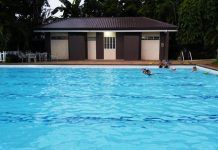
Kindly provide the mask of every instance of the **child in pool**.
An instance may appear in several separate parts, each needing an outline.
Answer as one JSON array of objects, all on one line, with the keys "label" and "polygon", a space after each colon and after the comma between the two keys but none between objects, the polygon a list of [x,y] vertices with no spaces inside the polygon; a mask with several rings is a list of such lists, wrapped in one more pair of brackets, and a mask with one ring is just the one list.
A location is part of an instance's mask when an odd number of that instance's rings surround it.
[{"label": "child in pool", "polygon": [[192,68],[192,72],[196,72],[197,71],[197,67],[195,66]]},{"label": "child in pool", "polygon": [[151,74],[152,76],[152,72],[148,69],[143,69],[143,73],[150,76]]}]

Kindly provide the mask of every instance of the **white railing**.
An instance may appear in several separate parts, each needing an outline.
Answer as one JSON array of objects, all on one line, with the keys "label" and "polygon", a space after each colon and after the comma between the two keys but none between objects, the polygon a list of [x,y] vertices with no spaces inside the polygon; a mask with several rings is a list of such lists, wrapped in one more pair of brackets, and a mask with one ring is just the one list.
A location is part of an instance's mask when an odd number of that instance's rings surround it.
[{"label": "white railing", "polygon": [[2,52],[0,52],[0,62],[5,62],[6,60],[6,54],[8,54],[4,51]]},{"label": "white railing", "polygon": [[190,51],[189,52],[189,53],[191,61],[192,61],[192,55]]},{"label": "white railing", "polygon": [[[192,55],[190,51],[188,51],[189,52],[184,54],[184,52],[182,51],[180,53],[178,58],[179,60],[184,61],[187,58],[187,60],[190,59],[192,62],[193,58],[192,58]],[[187,54],[185,55],[185,54]],[[188,56],[187,56],[188,55]]]},{"label": "white railing", "polygon": [[182,59],[183,62],[185,59],[183,51],[181,51]]}]

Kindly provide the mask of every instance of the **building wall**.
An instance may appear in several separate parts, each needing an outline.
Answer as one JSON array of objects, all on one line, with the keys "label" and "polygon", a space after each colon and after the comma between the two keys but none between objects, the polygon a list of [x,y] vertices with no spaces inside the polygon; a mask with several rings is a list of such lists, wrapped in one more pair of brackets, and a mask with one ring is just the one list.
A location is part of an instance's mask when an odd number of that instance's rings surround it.
[{"label": "building wall", "polygon": [[97,59],[104,59],[104,43],[103,38],[104,36],[102,32],[98,32],[97,34],[96,32],[96,55]]},{"label": "building wall", "polygon": [[169,32],[166,33],[162,32],[160,34],[160,57],[159,55],[161,61],[162,60],[168,60],[168,56],[169,46]]},{"label": "building wall", "polygon": [[141,33],[126,33],[125,32],[123,41],[124,47],[123,45],[124,60],[140,60],[141,58]]},{"label": "building wall", "polygon": [[141,44],[141,59],[144,60],[159,60],[160,46],[160,33],[142,33]]},{"label": "building wall", "polygon": [[113,48],[112,46],[106,47],[105,44],[106,41],[105,40],[113,40],[110,38],[114,38],[116,39],[116,32],[104,32],[104,58],[106,60],[115,60],[116,58],[116,41],[115,41],[114,45],[115,43],[115,47]]},{"label": "building wall", "polygon": [[124,33],[120,32],[117,32],[116,35],[116,58],[119,59],[124,59],[124,49],[123,51],[124,47],[124,43],[123,45],[124,41]]},{"label": "building wall", "polygon": [[87,59],[87,33],[74,33],[76,32],[72,33],[73,32],[69,33],[69,39],[68,43],[69,47],[69,56],[70,60],[83,60]]},{"label": "building wall", "polygon": [[[71,33],[46,33],[45,35],[46,43],[45,47],[49,55],[49,53],[56,59],[63,60],[83,60],[88,59],[92,60],[99,59],[103,59],[107,60],[108,59],[112,60],[113,59],[136,60],[151,60],[168,59],[168,51],[169,33],[127,33],[121,32],[115,33],[115,32],[79,33],[78,32],[74,33],[70,32]],[[104,37],[117,37],[115,42],[116,46],[111,49],[105,48],[104,41]],[[151,37],[154,39],[147,39]]]},{"label": "building wall", "polygon": [[88,48],[87,46],[88,55],[88,59],[91,60],[95,60],[97,58],[96,55],[96,33],[94,32],[89,32],[91,33],[87,33],[87,40]]},{"label": "building wall", "polygon": [[51,44],[50,42],[51,48],[51,59],[63,60],[67,60],[69,59],[68,44],[68,33],[51,33]]},{"label": "building wall", "polygon": [[48,54],[48,58],[50,61],[51,57],[51,35],[50,37],[51,33],[50,32],[46,32],[48,33],[45,33],[45,50]]}]

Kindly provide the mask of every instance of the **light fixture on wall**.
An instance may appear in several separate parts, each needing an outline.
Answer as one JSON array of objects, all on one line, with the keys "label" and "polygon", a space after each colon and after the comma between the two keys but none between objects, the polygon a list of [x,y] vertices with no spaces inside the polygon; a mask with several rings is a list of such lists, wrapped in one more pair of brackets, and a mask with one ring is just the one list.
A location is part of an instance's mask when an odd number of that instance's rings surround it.
[{"label": "light fixture on wall", "polygon": [[106,31],[105,33],[104,31],[104,37],[115,37],[116,34],[113,32]]}]

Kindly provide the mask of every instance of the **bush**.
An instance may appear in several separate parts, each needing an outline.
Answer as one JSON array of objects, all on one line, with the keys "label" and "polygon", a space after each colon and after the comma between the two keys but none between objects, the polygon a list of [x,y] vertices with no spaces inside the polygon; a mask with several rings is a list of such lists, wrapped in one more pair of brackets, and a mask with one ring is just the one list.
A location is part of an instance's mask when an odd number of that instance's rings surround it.
[{"label": "bush", "polygon": [[218,65],[218,59],[215,59],[217,60],[212,63],[214,65]]},{"label": "bush", "polygon": [[6,58],[6,62],[9,63],[15,63],[20,62],[20,60],[18,56],[16,55],[11,54],[7,54]]}]

